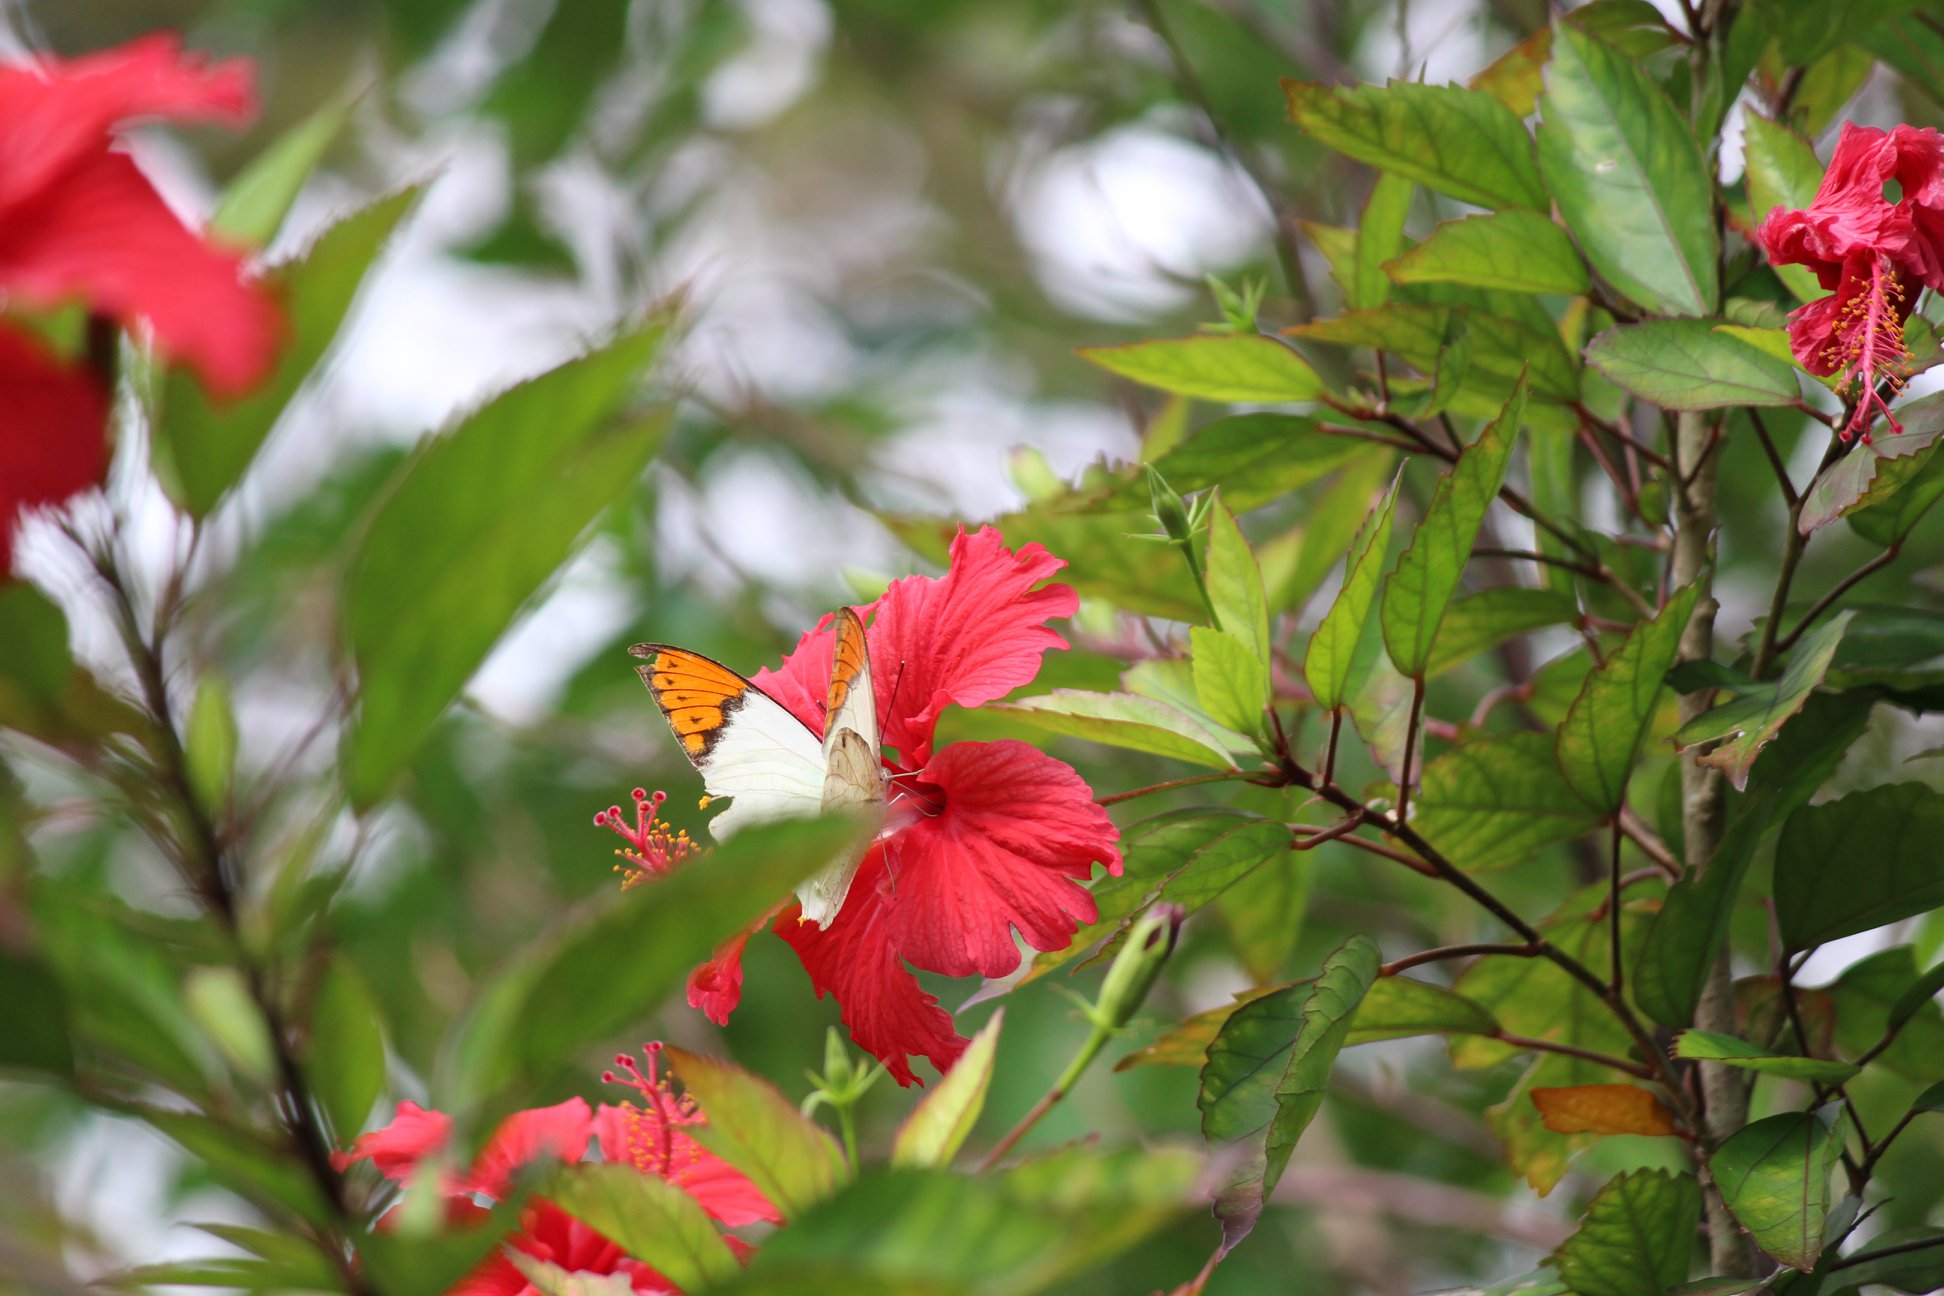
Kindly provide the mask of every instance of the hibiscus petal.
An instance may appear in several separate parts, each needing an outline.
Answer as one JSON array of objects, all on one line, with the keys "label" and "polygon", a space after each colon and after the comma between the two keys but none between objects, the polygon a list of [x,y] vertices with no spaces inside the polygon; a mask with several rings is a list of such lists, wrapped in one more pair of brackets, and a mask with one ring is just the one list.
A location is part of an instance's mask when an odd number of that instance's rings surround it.
[{"label": "hibiscus petal", "polygon": [[718,946],[709,961],[694,968],[687,979],[687,999],[690,1006],[701,1011],[718,1026],[726,1026],[730,1016],[739,1004],[743,980],[742,955],[753,929],[738,934]]},{"label": "hibiscus petal", "polygon": [[[691,1135],[670,1124],[662,1109],[630,1104],[602,1105],[595,1112],[594,1123],[604,1159],[611,1163],[629,1165],[644,1174],[662,1178],[692,1195],[711,1217],[729,1228],[760,1221],[781,1223],[781,1213],[747,1177],[701,1145]],[[690,1116],[690,1123],[700,1123],[701,1117]]]},{"label": "hibiscus petal", "polygon": [[1035,542],[1010,551],[997,530],[987,526],[969,537],[961,530],[951,545],[949,568],[944,578],[912,576],[894,582],[880,601],[868,634],[884,741],[898,748],[909,767],[918,768],[928,759],[937,716],[950,704],[973,708],[1004,696],[1037,676],[1043,652],[1068,646],[1064,638],[1043,624],[1047,619],[1071,616],[1078,606],[1077,594],[1065,585],[1036,586],[1066,565]]},{"label": "hibiscus petal", "polygon": [[843,1021],[857,1045],[878,1058],[902,1086],[917,1082],[906,1056],[926,1056],[943,1073],[960,1054],[968,1042],[954,1032],[950,1016],[925,992],[892,944],[891,921],[882,887],[888,885],[881,849],[874,849],[867,857],[844,905],[828,930],[800,920],[800,909],[793,905],[778,918],[775,930],[798,954],[819,997],[829,993],[838,1001]]},{"label": "hibiscus petal", "polygon": [[593,1132],[592,1111],[585,1100],[577,1096],[554,1106],[517,1112],[505,1119],[484,1145],[465,1181],[465,1191],[480,1192],[497,1199],[505,1197],[512,1178],[522,1167],[545,1158],[571,1163],[581,1160]]},{"label": "hibiscus petal", "polygon": [[0,419],[0,578],[10,569],[12,536],[18,516],[31,507],[58,504],[102,480],[107,464],[106,426],[107,400],[100,384],[84,369],[64,367],[28,336],[0,326],[0,391],[5,393],[6,416]]},{"label": "hibiscus petal", "polygon": [[1081,925],[1097,918],[1096,901],[1082,885],[1096,861],[1119,873],[1118,831],[1083,779],[1069,766],[1024,743],[1010,741],[953,743],[936,754],[927,766],[926,781],[944,792],[941,813],[918,819],[891,839],[885,850],[894,883],[890,910],[893,945],[914,966],[951,975],[1003,976],[1017,968],[1021,956],[1011,932],[1015,928],[1035,950],[1063,949]]},{"label": "hibiscus petal", "polygon": [[111,128],[133,118],[158,116],[181,120],[212,120],[239,126],[255,114],[252,68],[244,59],[212,64],[198,55],[185,55],[175,34],[156,34],[107,51],[71,60],[43,58],[28,63],[0,66],[0,212],[46,186],[73,163],[104,146]]},{"label": "hibiscus petal", "polygon": [[163,355],[191,363],[214,392],[236,395],[266,375],[273,361],[282,327],[278,308],[260,288],[243,281],[241,258],[204,243],[173,214],[128,156],[108,151],[104,144],[29,202],[0,212],[0,284],[27,301],[47,307],[76,298],[128,325],[146,320]]},{"label": "hibiscus petal", "polygon": [[387,1178],[400,1182],[407,1180],[421,1161],[440,1152],[450,1137],[452,1123],[450,1117],[439,1111],[426,1109],[410,1101],[403,1101],[398,1106],[392,1122],[357,1139],[349,1150],[332,1153],[332,1165],[341,1172],[356,1161],[368,1159]]}]

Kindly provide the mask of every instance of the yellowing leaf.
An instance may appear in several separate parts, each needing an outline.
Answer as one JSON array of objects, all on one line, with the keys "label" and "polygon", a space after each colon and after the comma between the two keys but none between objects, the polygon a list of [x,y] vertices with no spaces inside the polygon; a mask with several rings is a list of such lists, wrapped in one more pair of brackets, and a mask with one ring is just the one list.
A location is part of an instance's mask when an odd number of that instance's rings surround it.
[{"label": "yellowing leaf", "polygon": [[1557,1133],[1612,1135],[1616,1134],[1669,1135],[1676,1133],[1671,1112],[1652,1092],[1632,1084],[1595,1084],[1556,1088],[1534,1088],[1529,1094],[1547,1129]]}]

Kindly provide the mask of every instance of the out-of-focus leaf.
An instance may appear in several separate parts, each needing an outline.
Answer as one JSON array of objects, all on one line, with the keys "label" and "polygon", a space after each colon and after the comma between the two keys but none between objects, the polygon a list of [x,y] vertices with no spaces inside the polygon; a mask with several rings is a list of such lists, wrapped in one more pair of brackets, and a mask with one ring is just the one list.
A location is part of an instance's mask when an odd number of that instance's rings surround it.
[{"label": "out-of-focus leaf", "polygon": [[1319,707],[1330,709],[1342,704],[1351,676],[1357,649],[1378,590],[1388,550],[1396,501],[1403,477],[1399,474],[1382,500],[1362,526],[1345,560],[1345,573],[1337,596],[1312,636],[1304,658],[1304,675]]},{"label": "out-of-focus leaf", "polygon": [[1080,349],[1080,355],[1114,374],[1175,394],[1221,402],[1279,403],[1312,401],[1325,391],[1323,382],[1310,365],[1291,348],[1268,337],[1249,335],[1209,335]]},{"label": "out-of-focus leaf", "polygon": [[1671,1113],[1654,1093],[1637,1085],[1620,1083],[1530,1089],[1528,1095],[1548,1130],[1564,1134],[1671,1136],[1677,1132]]},{"label": "out-of-focus leaf", "polygon": [[[1371,448],[1348,439],[1328,437],[1317,430],[1314,417],[1262,412],[1233,415],[1210,423],[1154,460],[1154,467],[1170,485],[1183,494],[1220,487],[1224,503],[1239,514],[1274,501],[1339,469]],[[1131,507],[1146,507],[1148,494],[1144,479],[1136,477],[1107,498],[1111,503]]]},{"label": "out-of-focus leaf", "polygon": [[235,768],[238,731],[229,687],[221,675],[210,673],[199,683],[191,708],[184,736],[185,755],[191,786],[201,806],[212,809],[223,806],[229,797]]},{"label": "out-of-focus leaf", "polygon": [[1298,535],[1295,563],[1285,579],[1271,584],[1271,604],[1276,611],[1299,611],[1310,601],[1330,572],[1338,566],[1338,556],[1349,551],[1370,510],[1378,505],[1383,478],[1390,470],[1394,456],[1388,451],[1362,456],[1346,465],[1334,483],[1307,512]]},{"label": "out-of-focus leaf", "polygon": [[1861,1070],[1853,1064],[1827,1059],[1775,1054],[1732,1035],[1692,1029],[1682,1033],[1676,1040],[1673,1055],[1683,1058],[1714,1061],[1761,1073],[1831,1085],[1844,1083]]},{"label": "out-of-focus leaf", "polygon": [[368,524],[350,562],[345,589],[345,625],[360,675],[359,716],[342,752],[346,783],[355,805],[370,806],[385,794],[439,714],[458,693],[520,609],[570,553],[596,515],[633,484],[660,443],[666,415],[643,421],[616,420],[666,336],[669,320],[657,317],[600,349],[511,389],[424,446],[405,465]]},{"label": "out-of-focus leaf", "polygon": [[1841,1141],[1824,1121],[1809,1113],[1791,1112],[1761,1119],[1730,1135],[1709,1158],[1709,1168],[1730,1211],[1762,1250],[1781,1263],[1800,1269],[1813,1269],[1822,1252],[1824,1221],[1830,1207],[1830,1169],[1841,1151]]},{"label": "out-of-focus leaf", "polygon": [[1700,1188],[1694,1177],[1657,1170],[1639,1170],[1614,1177],[1593,1197],[1575,1234],[1553,1252],[1550,1260],[1575,1296],[1663,1296],[1669,1287],[1686,1279],[1702,1205]]},{"label": "out-of-focus leaf", "polygon": [[386,1053],[382,1028],[383,1010],[358,972],[345,958],[333,959],[320,984],[311,1013],[306,1078],[327,1113],[341,1143],[348,1144],[361,1129],[386,1081]]},{"label": "out-of-focus leaf", "polygon": [[1182,1213],[1199,1161],[1177,1150],[1102,1152],[1090,1146],[977,1177],[908,1168],[872,1172],[764,1240],[742,1280],[718,1289],[728,1296],[817,1291],[907,1292],[962,1291],[1001,1296],[1024,1296],[1052,1289],[1126,1249]]},{"label": "out-of-focus leaf", "polygon": [[301,190],[347,122],[356,100],[339,96],[281,135],[227,185],[207,226],[211,234],[250,247],[263,247],[273,239]]},{"label": "out-of-focus leaf", "polygon": [[1558,732],[1556,753],[1567,782],[1586,804],[1603,815],[1616,812],[1624,802],[1627,783],[1661,691],[1662,680],[1673,664],[1697,598],[1697,587],[1690,586],[1676,592],[1653,620],[1637,623],[1622,646],[1588,676]]},{"label": "out-of-focus leaf", "polygon": [[1539,165],[1553,199],[1592,268],[1627,297],[1657,312],[1681,315],[1708,315],[1718,303],[1718,246],[1712,213],[1713,181],[1686,121],[1645,69],[1619,49],[1566,24],[1556,24],[1540,109],[1544,121],[1537,132]]},{"label": "out-of-focus leaf", "polygon": [[1547,626],[1574,623],[1580,610],[1572,594],[1547,588],[1509,586],[1488,589],[1455,599],[1448,608],[1426,670],[1428,677],[1436,677],[1509,640]]},{"label": "out-of-focus leaf", "polygon": [[[1914,950],[1904,944],[1858,959],[1822,992],[1833,1006],[1836,1045],[1839,1050],[1856,1056],[1874,1047],[1887,1035],[1891,1011],[1907,1006],[1905,999],[1920,980]],[[1912,1008],[1889,1045],[1871,1064],[1922,1085],[1944,1073],[1944,1012],[1934,1000],[1926,999]]]},{"label": "out-of-focus leaf", "polygon": [[1465,388],[1496,405],[1503,402],[1514,390],[1522,373],[1528,373],[1533,397],[1569,403],[1579,397],[1580,381],[1575,358],[1566,350],[1556,330],[1538,331],[1521,321],[1469,308],[1393,301],[1380,308],[1357,311],[1294,326],[1285,331],[1299,337],[1340,346],[1363,347],[1396,353],[1424,374],[1434,374],[1452,332],[1453,317],[1463,318],[1471,350]]},{"label": "out-of-focus leaf", "polygon": [[1215,901],[1230,936],[1231,950],[1253,983],[1267,983],[1278,977],[1302,938],[1310,897],[1313,872],[1308,854],[1291,851],[1265,860],[1262,865],[1237,878]]},{"label": "out-of-focus leaf", "polygon": [[835,1192],[846,1176],[841,1152],[834,1140],[768,1081],[729,1064],[670,1047],[666,1052],[670,1065],[708,1118],[708,1124],[694,1127],[694,1137],[742,1172],[791,1220]]},{"label": "out-of-focus leaf", "polygon": [[1355,935],[1328,958],[1316,980],[1307,984],[1300,1005],[1271,996],[1242,1005],[1228,1018],[1209,1047],[1201,1075],[1198,1101],[1204,1135],[1213,1149],[1238,1149],[1244,1159],[1227,1177],[1217,1197],[1216,1212],[1223,1225],[1225,1250],[1235,1245],[1252,1230],[1264,1200],[1279,1178],[1299,1137],[1319,1108],[1330,1071],[1349,1033],[1355,1010],[1376,979],[1381,957],[1375,944]]},{"label": "out-of-focus leaf", "polygon": [[1587,345],[1587,361],[1613,382],[1638,397],[1668,410],[1700,410],[1731,406],[1788,406],[1802,399],[1796,371],[1789,365],[1718,329],[1706,319],[1660,319],[1608,329]]},{"label": "out-of-focus leaf", "polygon": [[34,586],[21,582],[10,582],[0,586],[0,641],[6,648],[0,655],[0,688],[12,685],[37,700],[51,702],[58,698],[73,672],[74,664],[69,645],[67,620],[60,607]]},{"label": "out-of-focus leaf", "polygon": [[1830,1296],[1845,1296],[1858,1290],[1879,1290],[1884,1287],[1918,1296],[1944,1288],[1944,1230],[1923,1224],[1887,1229],[1873,1237],[1850,1256],[1845,1257],[1841,1270],[1830,1269],[1824,1290]]},{"label": "out-of-focus leaf", "polygon": [[1783,943],[1792,950],[1805,950],[1834,939],[1875,928],[1944,905],[1944,874],[1928,844],[1944,839],[1944,797],[1923,784],[1903,783],[1869,788],[1831,801],[1798,809],[1788,819],[1778,841],[1775,865],[1775,913]]},{"label": "out-of-focus leaf", "polygon": [[987,709],[1045,731],[1181,760],[1218,769],[1233,768],[1232,760],[1221,737],[1186,714],[1157,700],[1130,693],[1099,693],[1058,688],[1048,693],[992,706]]},{"label": "out-of-focus leaf", "polygon": [[[1744,171],[1751,218],[1759,224],[1776,208],[1806,209],[1821,183],[1824,168],[1808,143],[1787,127],[1751,109],[1744,113]],[[1799,300],[1808,301],[1827,295],[1813,273],[1801,265],[1772,267]]]},{"label": "out-of-focus leaf", "polygon": [[1374,182],[1356,231],[1353,281],[1346,301],[1351,309],[1361,309],[1382,306],[1389,297],[1390,279],[1386,273],[1387,263],[1398,254],[1404,243],[1404,227],[1415,192],[1413,181],[1402,175],[1384,171]]},{"label": "out-of-focus leaf", "polygon": [[1467,202],[1490,208],[1520,207],[1543,211],[1549,200],[1533,160],[1531,140],[1519,119],[1490,95],[1460,87],[1394,82],[1384,86],[1331,86],[1284,80],[1292,120],[1308,135],[1337,152]]},{"label": "out-of-focus leaf", "polygon": [[1004,1009],[1000,1010],[978,1031],[949,1071],[927,1092],[900,1127],[893,1142],[891,1164],[902,1167],[947,1167],[974,1127],[984,1107],[993,1072]]},{"label": "out-of-focus leaf", "polygon": [[506,1098],[509,1087],[554,1073],[579,1050],[648,1012],[723,940],[748,925],[847,846],[860,826],[842,818],[753,824],[700,859],[653,884],[611,894],[547,942],[531,950],[481,995],[447,1060],[449,1071],[435,1090],[452,1094],[460,1107]]},{"label": "out-of-focus leaf", "polygon": [[545,1194],[560,1207],[620,1246],[629,1256],[650,1266],[683,1292],[735,1278],[741,1268],[717,1226],[694,1197],[675,1184],[620,1164],[591,1164],[566,1168],[552,1179]]},{"label": "out-of-focus leaf", "polygon": [[1466,871],[1482,871],[1518,863],[1545,846],[1589,833],[1602,819],[1575,794],[1555,761],[1551,737],[1543,733],[1522,732],[1473,739],[1450,748],[1424,766],[1421,789],[1415,800],[1415,826],[1422,835]]},{"label": "out-of-focus leaf", "polygon": [[1410,543],[1385,581],[1379,617],[1385,646],[1398,670],[1406,676],[1422,679],[1440,627],[1489,506],[1502,486],[1525,408],[1525,387],[1522,380],[1501,412],[1440,479]]},{"label": "out-of-focus leaf", "polygon": [[66,995],[57,977],[38,961],[0,947],[0,1069],[17,1069],[64,1077],[73,1074],[73,1052]]},{"label": "out-of-focus leaf", "polygon": [[516,1206],[502,1203],[493,1210],[489,1219],[473,1227],[432,1235],[373,1230],[358,1239],[358,1259],[375,1289],[389,1296],[442,1296],[500,1247],[501,1240],[517,1226],[520,1212]]},{"label": "out-of-focus leaf", "polygon": [[184,369],[171,367],[162,381],[154,433],[160,473],[174,500],[192,516],[205,517],[242,476],[289,403],[329,349],[368,272],[394,231],[412,210],[424,189],[415,186],[382,199],[327,229],[302,257],[268,271],[265,280],[284,306],[289,334],[273,374],[250,395],[216,404]]},{"label": "out-of-focus leaf", "polygon": [[198,1159],[216,1180],[254,1202],[274,1211],[290,1212],[307,1222],[322,1228],[331,1214],[314,1181],[281,1147],[268,1144],[234,1127],[198,1113],[131,1105],[125,1108]]},{"label": "out-of-focus leaf", "polygon": [[1567,234],[1547,216],[1533,210],[1513,209],[1492,214],[1467,217],[1441,224],[1422,243],[1385,264],[1385,270],[1396,283],[1450,283],[1520,292],[1576,295],[1588,291],[1586,269]]},{"label": "out-of-focus leaf", "polygon": [[1749,773],[1758,755],[1821,683],[1853,612],[1843,612],[1817,627],[1800,642],[1781,678],[1702,713],[1684,725],[1671,739],[1679,747],[1726,739],[1718,746],[1698,757],[1698,763],[1723,770],[1737,790],[1746,789]]},{"label": "out-of-focus leaf", "polygon": [[[1347,690],[1349,713],[1373,760],[1392,780],[1401,783],[1406,777],[1405,765],[1413,685],[1393,664],[1384,647],[1379,617],[1369,619],[1358,642]],[[1421,771],[1421,761],[1414,760],[1411,776],[1414,780]]]},{"label": "out-of-focus leaf", "polygon": [[229,966],[201,966],[192,968],[182,979],[183,1006],[234,1069],[261,1085],[271,1082],[275,1071],[275,1051],[261,1009],[241,973]]}]

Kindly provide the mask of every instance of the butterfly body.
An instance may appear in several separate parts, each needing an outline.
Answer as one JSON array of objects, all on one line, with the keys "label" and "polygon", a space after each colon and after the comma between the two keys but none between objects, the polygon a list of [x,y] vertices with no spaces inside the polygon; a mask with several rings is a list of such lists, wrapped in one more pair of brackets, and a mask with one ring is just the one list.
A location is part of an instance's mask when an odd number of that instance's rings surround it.
[{"label": "butterfly body", "polygon": [[[747,824],[812,815],[827,807],[883,815],[887,778],[882,763],[875,697],[863,624],[853,608],[839,612],[822,736],[743,676],[701,654],[662,644],[637,644],[628,651],[643,662],[636,668],[710,795],[731,798],[731,806],[711,821],[711,833],[721,840]],[[797,888],[804,919],[825,928],[835,919],[870,843],[866,840],[831,862]]]}]

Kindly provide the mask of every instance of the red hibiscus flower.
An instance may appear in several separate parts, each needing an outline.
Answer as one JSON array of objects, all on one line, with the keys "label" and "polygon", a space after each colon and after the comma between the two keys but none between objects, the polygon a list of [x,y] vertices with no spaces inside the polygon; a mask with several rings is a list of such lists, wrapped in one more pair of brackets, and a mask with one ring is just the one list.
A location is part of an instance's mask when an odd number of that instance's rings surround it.
[{"label": "red hibiscus flower", "polygon": [[[650,1043],[645,1070],[624,1054],[616,1059],[626,1077],[609,1072],[602,1079],[630,1086],[642,1097],[642,1104],[603,1105],[593,1110],[579,1097],[550,1107],[514,1113],[495,1130],[469,1168],[448,1173],[440,1188],[448,1197],[448,1221],[461,1227],[483,1222],[486,1213],[474,1199],[504,1200],[520,1170],[542,1160],[578,1163],[596,1139],[604,1159],[668,1181],[693,1196],[710,1216],[728,1228],[759,1221],[780,1222],[782,1217],[751,1181],[702,1147],[685,1129],[705,1122],[692,1097],[677,1097],[657,1070],[658,1043]],[[637,1293],[671,1293],[676,1289],[658,1272],[627,1255],[619,1245],[545,1198],[535,1198],[522,1209],[519,1229],[507,1238],[507,1245],[522,1256],[574,1273],[625,1276]],[[451,1137],[452,1121],[445,1114],[403,1101],[390,1125],[361,1136],[347,1152],[334,1153],[333,1164],[340,1170],[365,1159],[394,1182],[407,1182],[422,1162],[443,1152]],[[518,1262],[501,1249],[453,1287],[448,1296],[538,1296]]]},{"label": "red hibiscus flower", "polygon": [[[819,996],[834,995],[853,1038],[905,1085],[916,1082],[907,1057],[920,1054],[945,1071],[965,1047],[948,1014],[920,987],[911,967],[954,976],[1004,976],[1020,964],[1015,929],[1036,950],[1062,949],[1098,911],[1084,884],[1097,862],[1119,873],[1118,831],[1074,769],[1020,741],[962,742],[934,750],[935,724],[947,706],[978,707],[1034,679],[1044,652],[1067,644],[1045,621],[1074,613],[1078,598],[1068,586],[1042,583],[1066,564],[1035,543],[1009,551],[996,530],[955,538],[946,576],[902,578],[860,616],[875,611],[867,636],[886,766],[893,776],[887,820],[828,930],[803,921],[794,902],[774,912],[774,929],[798,953]],[[776,670],[760,670],[751,681],[821,735],[834,636],[833,617],[824,617]],[[689,1001],[723,1024],[740,999],[744,934],[728,943],[689,980]],[[633,839],[613,810],[602,820]]]},{"label": "red hibiscus flower", "polygon": [[[236,395],[263,377],[273,360],[280,324],[278,311],[261,290],[243,281],[240,257],[207,244],[183,225],[126,153],[116,150],[115,128],[135,118],[157,117],[242,123],[255,111],[249,66],[237,61],[210,66],[182,54],[174,37],[156,35],[107,52],[73,60],[46,58],[0,67],[0,301],[43,311],[74,302],[127,328],[146,324],[159,354],[189,363],[215,393]],[[9,416],[0,423],[0,573],[11,566],[11,535],[17,516],[28,507],[58,503],[98,482],[105,470],[107,397],[99,377],[84,366],[61,361],[27,333],[0,323],[0,392]]]},{"label": "red hibiscus flower", "polygon": [[1789,319],[1793,355],[1811,372],[1824,377],[1848,370],[1856,388],[1854,413],[1842,436],[1867,435],[1871,423],[1880,411],[1894,431],[1901,431],[1878,386],[1886,382],[1893,393],[1901,387],[1908,359],[1902,332],[1922,286],[1944,291],[1944,138],[1935,130],[1900,125],[1888,132],[1846,123],[1820,188],[1808,209],[1770,211],[1755,235],[1773,263],[1807,265],[1831,295],[1798,308]]}]

